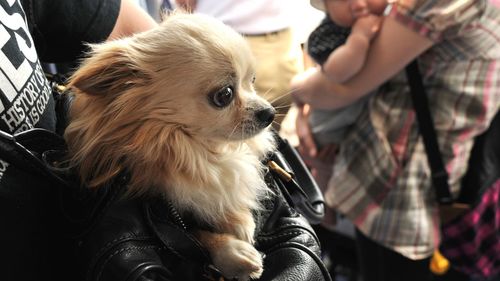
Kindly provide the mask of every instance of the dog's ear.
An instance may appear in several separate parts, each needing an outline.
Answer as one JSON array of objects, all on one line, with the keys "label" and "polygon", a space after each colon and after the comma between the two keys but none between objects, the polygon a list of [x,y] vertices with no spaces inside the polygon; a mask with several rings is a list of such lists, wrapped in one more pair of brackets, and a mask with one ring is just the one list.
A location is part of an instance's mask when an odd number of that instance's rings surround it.
[{"label": "dog's ear", "polygon": [[72,76],[69,82],[69,86],[77,89],[90,95],[113,95],[118,94],[134,86],[147,84],[148,76],[143,67],[139,66],[135,58],[129,52],[125,44],[120,44],[120,42],[113,42],[100,45],[93,45],[89,58],[85,59],[80,67]]}]

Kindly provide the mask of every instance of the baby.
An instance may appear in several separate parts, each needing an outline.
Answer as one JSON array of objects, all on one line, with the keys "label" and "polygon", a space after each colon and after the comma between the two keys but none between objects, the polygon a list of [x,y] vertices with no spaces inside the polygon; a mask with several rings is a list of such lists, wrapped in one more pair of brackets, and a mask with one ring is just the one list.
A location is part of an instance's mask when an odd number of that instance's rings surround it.
[{"label": "baby", "polygon": [[[324,62],[317,61],[321,66],[322,71],[327,78],[335,82],[340,83],[346,82],[352,77],[356,75],[363,66],[370,46],[371,41],[377,34],[381,18],[375,11],[383,12],[387,3],[383,0],[311,0],[311,4],[315,7],[322,10],[326,10],[329,17],[333,22],[329,24],[338,25],[337,29],[347,28],[351,28],[350,35],[343,32],[332,34],[328,36],[337,36],[337,46],[332,46],[333,49]],[[310,117],[310,125],[316,142],[320,149],[326,145],[339,143],[343,138],[349,126],[354,122],[361,111],[366,99],[366,97],[349,106],[338,110],[312,110]],[[346,39],[342,45],[342,37]],[[315,54],[310,54],[313,58]],[[310,49],[315,47],[311,46]]]},{"label": "baby", "polygon": [[[387,4],[387,0],[310,0],[313,6],[328,13],[328,18],[311,35],[308,42],[308,50],[310,55],[321,67],[323,74],[329,79],[340,84],[347,81],[358,73],[364,65],[371,42],[378,32],[381,20],[381,16]],[[338,145],[344,137],[349,127],[357,118],[361,112],[369,96],[367,96],[348,106],[337,110],[327,110],[313,109],[310,113],[309,121],[312,133],[319,152],[315,162],[322,162],[312,166],[319,170],[314,173],[320,187],[326,185],[331,173],[331,167]],[[325,42],[329,43],[329,49],[317,45]]]}]

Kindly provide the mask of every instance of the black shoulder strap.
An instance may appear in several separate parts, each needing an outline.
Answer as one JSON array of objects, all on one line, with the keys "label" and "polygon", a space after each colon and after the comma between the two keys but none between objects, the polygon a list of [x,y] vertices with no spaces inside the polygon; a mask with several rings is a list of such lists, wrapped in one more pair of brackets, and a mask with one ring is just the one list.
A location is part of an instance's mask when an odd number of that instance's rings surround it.
[{"label": "black shoulder strap", "polygon": [[432,182],[435,189],[437,199],[440,204],[451,204],[453,201],[448,182],[448,174],[444,165],[439,147],[432,117],[429,110],[427,93],[423,85],[422,78],[419,70],[417,61],[415,60],[406,67],[406,75],[410,86],[410,90],[412,101],[415,111],[420,132],[423,138],[424,145],[432,175]]},{"label": "black shoulder strap", "polygon": [[53,182],[54,184],[64,185],[65,181],[58,176],[43,162],[42,157],[43,152],[51,150],[65,149],[65,142],[59,135],[44,129],[32,129],[27,131],[13,135],[0,130],[0,157],[18,169],[23,170],[30,173],[34,173]]}]

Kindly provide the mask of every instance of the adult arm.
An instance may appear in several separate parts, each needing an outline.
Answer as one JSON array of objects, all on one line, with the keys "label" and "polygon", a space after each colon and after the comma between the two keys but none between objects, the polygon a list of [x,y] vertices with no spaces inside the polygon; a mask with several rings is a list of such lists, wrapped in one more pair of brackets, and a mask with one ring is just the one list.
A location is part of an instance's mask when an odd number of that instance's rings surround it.
[{"label": "adult arm", "polygon": [[111,33],[107,39],[115,39],[148,30],[158,25],[153,18],[145,11],[134,2],[131,0],[122,0],[122,1],[118,17]]},{"label": "adult arm", "polygon": [[295,77],[292,81],[292,95],[299,106],[299,111],[296,122],[296,129],[299,140],[299,151],[305,155],[316,157],[318,153],[308,122],[307,109],[302,108],[304,104],[315,108],[332,109],[344,107],[362,97],[382,84],[401,70],[411,61],[434,44],[431,40],[417,33],[401,24],[391,17],[383,19],[379,33],[373,41],[370,48],[363,68],[355,75],[344,83],[336,83],[331,81],[317,68],[311,69]]},{"label": "adult arm", "polygon": [[363,68],[357,74],[347,81],[343,83],[334,83],[330,81],[323,75],[319,69],[315,69],[307,72],[294,78],[292,82],[292,94],[295,100],[299,104],[309,104],[314,108],[331,109],[343,107],[357,100],[382,84],[401,70],[412,60],[432,46],[433,42],[426,37],[421,35],[398,22],[394,18],[386,17],[383,20],[379,34],[373,41],[367,56],[366,62]]},{"label": "adult arm", "polygon": [[175,0],[176,4],[181,8],[187,11],[194,11],[196,8],[197,0]]},{"label": "adult arm", "polygon": [[22,4],[26,14],[29,26],[38,54],[42,61],[49,62],[63,62],[74,61],[87,50],[86,43],[96,43],[104,41],[146,30],[156,25],[152,18],[131,0],[22,0]]}]

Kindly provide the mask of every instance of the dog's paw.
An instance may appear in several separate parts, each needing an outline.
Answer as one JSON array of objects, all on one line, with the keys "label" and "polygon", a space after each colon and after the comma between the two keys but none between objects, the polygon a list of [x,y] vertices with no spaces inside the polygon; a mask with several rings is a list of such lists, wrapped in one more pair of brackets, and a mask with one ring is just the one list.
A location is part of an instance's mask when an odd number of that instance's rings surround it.
[{"label": "dog's paw", "polygon": [[239,281],[259,278],[262,274],[263,270],[263,262],[261,254],[250,244],[244,241],[233,238],[226,241],[223,245],[212,253],[212,257],[214,264],[226,278],[237,278]]}]

